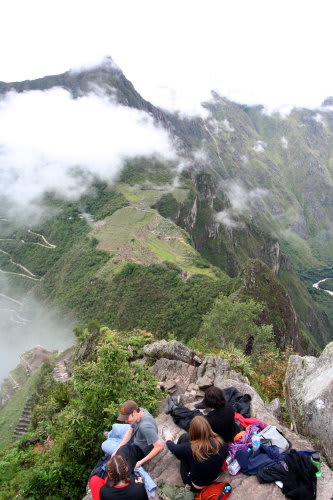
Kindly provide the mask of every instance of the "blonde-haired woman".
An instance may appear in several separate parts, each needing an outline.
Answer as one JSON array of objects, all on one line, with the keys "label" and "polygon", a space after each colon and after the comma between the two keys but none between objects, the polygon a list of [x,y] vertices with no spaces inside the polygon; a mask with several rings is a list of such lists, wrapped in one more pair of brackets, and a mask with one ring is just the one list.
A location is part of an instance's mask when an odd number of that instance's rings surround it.
[{"label": "blonde-haired woman", "polygon": [[180,472],[182,479],[185,484],[189,484],[194,488],[199,490],[215,481],[220,474],[223,463],[227,455],[227,449],[221,438],[214,432],[206,419],[202,416],[195,416],[191,422],[189,430],[189,434],[183,434],[180,438],[177,444],[173,443],[172,438],[170,434],[165,437],[166,444],[168,448],[180,461]]},{"label": "blonde-haired woman", "polygon": [[104,479],[96,475],[92,476],[89,482],[93,500],[147,500],[148,496],[144,484],[133,477],[129,478],[127,464],[123,457],[119,455],[114,455],[106,464],[107,477]]}]

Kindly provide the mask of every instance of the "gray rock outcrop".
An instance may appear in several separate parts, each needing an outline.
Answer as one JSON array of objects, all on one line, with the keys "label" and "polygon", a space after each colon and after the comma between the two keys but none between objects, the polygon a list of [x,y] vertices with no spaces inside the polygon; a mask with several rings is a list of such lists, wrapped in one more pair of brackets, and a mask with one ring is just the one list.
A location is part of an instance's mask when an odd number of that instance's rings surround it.
[{"label": "gray rock outcrop", "polygon": [[241,382],[247,382],[247,378],[232,369],[228,360],[217,357],[207,356],[202,363],[198,368],[198,378],[196,382],[200,389],[205,389],[212,385],[219,387],[221,382],[226,378]]},{"label": "gray rock outcrop", "polygon": [[161,358],[157,360],[152,369],[154,373],[161,383],[169,380],[173,380],[176,384],[178,391],[184,392],[190,383],[195,383],[197,376],[197,368],[182,361],[178,360]]},{"label": "gray rock outcrop", "polygon": [[144,346],[143,351],[146,356],[151,357],[157,359],[164,358],[174,360],[178,360],[192,365],[196,365],[201,363],[201,359],[197,356],[196,352],[183,344],[175,340],[169,341],[164,340],[160,340]]},{"label": "gray rock outcrop", "polygon": [[285,380],[285,393],[289,411],[295,430],[302,434],[319,440],[330,464],[333,466],[333,435],[332,431],[333,413],[333,341],[326,346],[326,347],[319,358],[308,356],[303,357],[296,355],[290,357]]}]

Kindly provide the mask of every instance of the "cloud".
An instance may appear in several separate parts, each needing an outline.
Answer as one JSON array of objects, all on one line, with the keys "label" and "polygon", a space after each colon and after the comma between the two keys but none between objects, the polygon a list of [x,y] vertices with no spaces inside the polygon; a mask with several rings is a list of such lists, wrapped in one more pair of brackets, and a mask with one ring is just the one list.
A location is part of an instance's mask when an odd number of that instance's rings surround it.
[{"label": "cloud", "polygon": [[267,196],[268,192],[267,190],[260,188],[256,188],[252,190],[247,190],[238,183],[234,182],[230,182],[226,184],[226,190],[233,210],[240,213],[251,207],[255,206],[256,202],[263,199],[263,197]]},{"label": "cloud", "polygon": [[36,91],[19,94],[11,91],[0,103],[0,182],[7,198],[16,211],[16,215],[25,211],[33,214],[36,210],[34,203],[47,191],[52,190],[68,198],[76,198],[86,191],[92,178],[96,176],[111,182],[119,172],[126,158],[140,156],[159,155],[169,159],[176,157],[167,132],[155,125],[151,116],[142,111],[118,105],[102,96],[91,94],[74,100],[65,89],[55,88],[44,92]]},{"label": "cloud", "polygon": [[257,208],[258,204],[262,204],[263,199],[268,195],[268,191],[261,188],[256,188],[252,190],[247,190],[239,183],[233,181],[231,182],[227,182],[222,186],[229,199],[231,207],[216,214],[216,220],[222,224],[230,228],[243,227],[241,223],[236,220],[241,214],[249,211],[253,211]]},{"label": "cloud", "polygon": [[13,295],[10,291],[5,277],[1,274],[0,315],[0,384],[4,377],[6,377],[9,371],[15,368],[19,361],[19,355],[37,345],[41,345],[49,350],[63,350],[74,344],[75,339],[72,329],[73,326],[68,318],[64,318],[55,310],[52,311],[41,305],[30,297],[29,299],[22,299]]},{"label": "cloud", "polygon": [[286,149],[288,148],[288,139],[284,136],[282,136],[281,139],[281,143],[283,148]]},{"label": "cloud", "polygon": [[227,120],[229,119],[224,119],[222,123],[226,131],[230,132],[234,132],[236,130],[229,124],[231,123]]},{"label": "cloud", "polygon": [[322,114],[318,113],[317,112],[313,118],[316,122],[324,126],[326,126],[325,122],[323,118]]},{"label": "cloud", "polygon": [[116,69],[122,71],[116,63],[115,63],[110,55],[108,55],[101,57],[98,55],[87,57],[84,62],[75,65],[70,69],[70,73],[79,73],[83,71],[88,70],[94,69],[102,66],[107,69]]},{"label": "cloud", "polygon": [[251,148],[256,152],[264,152],[267,145],[266,143],[260,140],[257,140],[256,144]]},{"label": "cloud", "polygon": [[262,114],[269,116],[280,115],[280,118],[283,119],[287,118],[296,106],[295,104],[282,104],[278,106],[267,106],[269,105],[262,106],[261,110]]},{"label": "cloud", "polygon": [[218,213],[215,217],[216,221],[229,228],[239,228],[244,227],[244,224],[240,223],[233,219],[233,215],[232,210],[230,210],[226,209]]}]

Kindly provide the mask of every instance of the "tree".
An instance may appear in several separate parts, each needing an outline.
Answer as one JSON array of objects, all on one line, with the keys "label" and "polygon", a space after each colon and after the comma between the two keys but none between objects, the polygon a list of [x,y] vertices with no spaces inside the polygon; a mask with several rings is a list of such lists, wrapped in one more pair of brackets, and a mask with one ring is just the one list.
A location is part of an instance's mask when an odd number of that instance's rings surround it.
[{"label": "tree", "polygon": [[258,325],[258,319],[264,308],[262,304],[256,302],[252,299],[245,302],[237,302],[226,296],[220,295],[215,301],[211,310],[203,317],[203,321],[200,332],[200,344],[204,350],[211,349],[219,349],[231,343],[240,349],[254,360],[259,358],[264,351],[275,351],[275,344],[272,329],[272,325]]}]

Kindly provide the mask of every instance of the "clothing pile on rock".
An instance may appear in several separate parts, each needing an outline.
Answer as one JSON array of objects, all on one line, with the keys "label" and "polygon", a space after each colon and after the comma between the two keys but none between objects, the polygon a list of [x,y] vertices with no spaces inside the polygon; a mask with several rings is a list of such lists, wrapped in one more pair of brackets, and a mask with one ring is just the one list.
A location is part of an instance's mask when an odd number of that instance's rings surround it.
[{"label": "clothing pile on rock", "polygon": [[311,462],[311,454],[306,451],[297,451],[292,449],[285,454],[285,458],[281,461],[264,468],[260,468],[257,473],[258,482],[263,483],[275,481],[282,481],[282,491],[287,498],[306,500],[312,500],[316,498],[316,494],[317,478],[314,466]]},{"label": "clothing pile on rock", "polygon": [[239,391],[234,387],[229,387],[224,389],[223,388],[223,392],[226,402],[231,404],[235,411],[236,412],[242,415],[246,418],[249,418],[251,415],[251,411],[250,407],[251,403],[251,396],[248,394],[244,394]]},{"label": "clothing pile on rock", "polygon": [[241,472],[250,475],[256,475],[260,483],[264,483],[280,481],[282,484],[282,491],[287,498],[303,500],[314,500],[316,497],[316,489],[317,481],[316,470],[311,461],[311,456],[318,452],[306,450],[297,451],[293,449],[287,452],[280,453],[278,446],[272,446],[260,445],[259,449],[255,451],[251,449],[247,450],[240,450],[236,452],[236,458],[239,463]]},{"label": "clothing pile on rock", "polygon": [[158,493],[161,500],[193,500],[195,495],[189,488],[188,486],[182,487],[168,484],[161,480],[158,480],[157,482],[159,489]]},{"label": "clothing pile on rock", "polygon": [[[299,451],[293,450],[281,452],[280,447],[273,445],[266,445],[261,443],[259,449],[255,450],[252,449],[252,436],[256,432],[260,435],[265,433],[264,429],[275,428],[253,418],[245,418],[241,415],[235,413],[235,419],[238,419],[245,429],[235,437],[233,442],[227,445],[228,451],[231,457],[236,459],[240,467],[240,471],[248,475],[256,475],[259,482],[263,483],[268,482],[280,482],[283,494],[288,498],[296,500],[314,500],[316,497],[316,488],[317,482],[316,469],[311,461],[311,456],[317,453],[315,450],[305,450]],[[288,440],[284,439],[287,445],[286,449],[290,447]],[[279,434],[284,438],[283,434]]]}]

